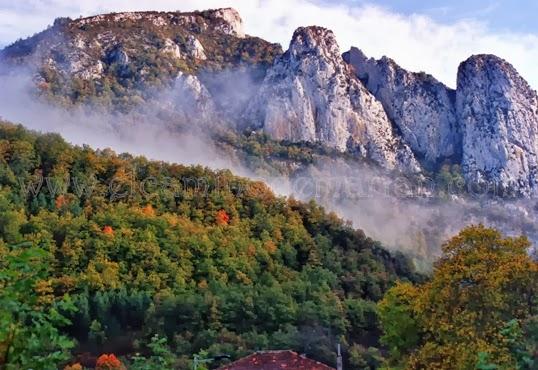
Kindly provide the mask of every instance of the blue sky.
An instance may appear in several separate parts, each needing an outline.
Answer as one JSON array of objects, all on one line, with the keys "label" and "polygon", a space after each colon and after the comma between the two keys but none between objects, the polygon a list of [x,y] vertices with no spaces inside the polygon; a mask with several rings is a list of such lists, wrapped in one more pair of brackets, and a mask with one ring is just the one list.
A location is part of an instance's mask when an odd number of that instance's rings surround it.
[{"label": "blue sky", "polygon": [[[351,4],[356,4],[373,3],[379,5],[396,12],[409,15],[415,13],[426,15],[440,22],[450,23],[467,19],[473,19],[487,23],[493,30],[530,33],[538,33],[538,24],[537,20],[538,12],[538,1],[534,0],[456,0],[452,1],[430,0],[378,0],[374,1],[360,0],[346,0]],[[334,0],[329,3],[341,3],[341,1]]]},{"label": "blue sky", "polygon": [[479,53],[492,53],[510,61],[531,84],[534,88],[538,87],[538,23],[535,19],[538,14],[538,0],[514,0],[456,0],[452,1],[428,0],[208,0],[30,0],[24,1],[0,0],[0,47],[44,29],[57,17],[64,16],[76,17],[115,11],[154,10],[179,10],[183,11],[234,6],[241,13],[247,33],[280,43],[286,47],[295,28],[310,25],[324,26],[333,30],[343,52],[351,46],[358,46],[369,56],[378,58],[384,55],[390,56],[408,70],[429,72],[450,86],[454,86],[458,64],[471,55]]}]

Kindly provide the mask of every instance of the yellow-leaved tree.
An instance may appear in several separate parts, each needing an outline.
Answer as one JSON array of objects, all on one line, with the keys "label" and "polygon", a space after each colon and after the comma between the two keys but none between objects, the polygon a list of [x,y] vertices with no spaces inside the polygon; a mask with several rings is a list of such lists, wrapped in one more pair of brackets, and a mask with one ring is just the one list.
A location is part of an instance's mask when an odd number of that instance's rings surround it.
[{"label": "yellow-leaved tree", "polygon": [[521,322],[538,313],[538,263],[529,256],[530,244],[526,237],[504,238],[500,232],[480,225],[466,228],[443,246],[443,255],[435,265],[431,280],[417,287],[402,282],[390,290],[379,304],[380,319],[385,333],[382,340],[391,352],[391,364],[409,369],[476,369],[479,361],[479,354],[486,354],[489,361],[500,369],[517,369],[517,358],[511,350],[509,341],[502,333],[504,328],[514,320]]}]

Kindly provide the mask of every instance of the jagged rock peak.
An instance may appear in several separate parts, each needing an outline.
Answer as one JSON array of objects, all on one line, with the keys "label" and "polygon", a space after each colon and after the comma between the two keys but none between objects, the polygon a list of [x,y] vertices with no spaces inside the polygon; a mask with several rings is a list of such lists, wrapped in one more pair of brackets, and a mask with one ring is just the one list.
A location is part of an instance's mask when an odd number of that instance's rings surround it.
[{"label": "jagged rock peak", "polygon": [[326,57],[336,58],[340,57],[340,50],[334,34],[332,31],[322,27],[316,26],[311,26],[307,27],[299,27],[294,33],[289,48],[289,53],[297,58],[309,54],[313,54]]},{"label": "jagged rock peak", "polygon": [[472,56],[459,66],[458,72],[456,108],[458,117],[463,127],[463,152],[462,167],[467,181],[473,183],[485,183],[505,189],[510,189],[521,195],[532,195],[538,192],[537,158],[538,152],[538,97],[536,93],[510,63],[494,55],[481,54]]},{"label": "jagged rock peak", "polygon": [[460,77],[464,80],[466,75],[471,74],[478,75],[482,74],[489,75],[491,77],[499,78],[507,82],[512,82],[516,84],[518,88],[526,90],[536,96],[536,91],[533,90],[528,83],[517,71],[514,66],[507,61],[493,54],[476,54],[461,63],[458,69],[458,85],[459,87]]},{"label": "jagged rock peak", "polygon": [[265,79],[256,97],[251,102],[246,112],[246,121],[255,123],[275,139],[294,141],[319,142],[342,151],[348,150],[376,162],[385,168],[417,171],[418,165],[410,149],[397,138],[381,104],[367,90],[353,74],[351,68],[343,60],[333,32],[321,27],[302,27],[294,33],[289,49],[274,64],[267,72]]},{"label": "jagged rock peak", "polygon": [[241,17],[238,11],[233,8],[223,8],[214,10],[212,15],[217,18],[220,18],[227,22],[230,27],[230,32],[234,34],[239,37],[244,37],[245,33],[243,29],[243,22]]},{"label": "jagged rock peak", "polygon": [[404,141],[408,144],[418,157],[423,159],[424,163],[429,167],[434,167],[447,158],[459,158],[461,151],[461,134],[455,112],[455,92],[444,85],[428,74],[411,72],[402,68],[393,60],[385,56],[378,60],[368,57],[360,50],[354,47],[343,55],[345,61],[353,66],[356,76],[365,84],[368,89],[382,104],[389,117],[398,128]]}]

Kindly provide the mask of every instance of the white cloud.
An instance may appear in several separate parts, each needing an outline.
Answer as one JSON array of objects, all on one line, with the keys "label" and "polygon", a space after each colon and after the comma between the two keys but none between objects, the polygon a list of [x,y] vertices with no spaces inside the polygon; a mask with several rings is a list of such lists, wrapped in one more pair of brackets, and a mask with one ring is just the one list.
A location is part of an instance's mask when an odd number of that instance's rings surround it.
[{"label": "white cloud", "polygon": [[311,0],[200,0],[108,0],[85,1],[81,0],[33,0],[20,5],[10,0],[0,0],[0,43],[6,43],[22,36],[26,36],[42,29],[58,16],[84,16],[104,12],[134,10],[192,10],[232,6],[239,10],[244,20],[247,33],[280,43],[286,48],[295,28],[308,25],[318,25],[328,27],[334,31],[342,49],[346,50],[352,45],[360,48],[369,56],[380,57],[384,55],[390,56],[403,66],[414,71],[425,71],[454,87],[458,64],[472,54],[483,53],[493,53],[511,62],[534,87],[538,87],[538,70],[534,67],[538,56],[538,35],[506,32],[502,33],[493,31],[486,24],[470,19],[452,23],[443,24],[421,14],[403,15],[372,5],[340,5],[315,2]]}]

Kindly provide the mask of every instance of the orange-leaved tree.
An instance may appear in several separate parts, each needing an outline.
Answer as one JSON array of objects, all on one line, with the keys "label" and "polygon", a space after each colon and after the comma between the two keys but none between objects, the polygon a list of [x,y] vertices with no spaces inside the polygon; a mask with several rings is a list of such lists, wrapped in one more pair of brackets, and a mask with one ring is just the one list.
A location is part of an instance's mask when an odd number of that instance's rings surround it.
[{"label": "orange-leaved tree", "polygon": [[216,221],[217,225],[228,225],[230,218],[226,211],[224,210],[218,210],[216,216]]},{"label": "orange-leaved tree", "polygon": [[108,226],[104,226],[102,230],[103,234],[108,235],[113,235],[114,233],[113,229],[112,227],[107,225]]},{"label": "orange-leaved tree", "polygon": [[83,370],[83,368],[81,364],[79,363],[73,363],[75,364],[67,365],[65,366],[63,370]]},{"label": "orange-leaved tree", "polygon": [[99,370],[123,370],[126,368],[125,367],[117,357],[113,354],[102,354],[97,360],[96,365],[96,369]]}]

